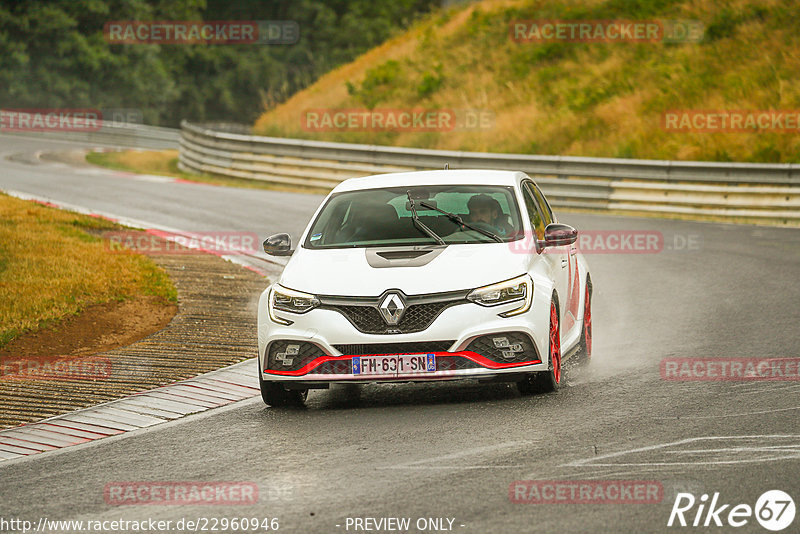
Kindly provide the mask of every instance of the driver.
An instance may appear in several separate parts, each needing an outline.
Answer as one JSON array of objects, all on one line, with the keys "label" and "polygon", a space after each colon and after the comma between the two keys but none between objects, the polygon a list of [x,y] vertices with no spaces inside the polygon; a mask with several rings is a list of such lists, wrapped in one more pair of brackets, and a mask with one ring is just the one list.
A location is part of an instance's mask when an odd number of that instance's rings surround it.
[{"label": "driver", "polygon": [[472,223],[483,223],[491,227],[492,231],[500,236],[506,236],[511,231],[510,226],[505,220],[506,218],[498,201],[490,196],[485,194],[479,194],[471,197],[467,204],[469,215],[469,221]]}]

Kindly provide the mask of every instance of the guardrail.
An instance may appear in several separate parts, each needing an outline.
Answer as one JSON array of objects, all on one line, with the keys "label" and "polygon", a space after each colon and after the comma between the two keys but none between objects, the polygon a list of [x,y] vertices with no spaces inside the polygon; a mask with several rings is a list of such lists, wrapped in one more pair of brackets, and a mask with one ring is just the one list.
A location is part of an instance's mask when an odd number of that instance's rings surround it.
[{"label": "guardrail", "polygon": [[346,178],[382,173],[445,168],[475,168],[520,170],[534,177],[555,207],[642,213],[646,212],[700,218],[720,218],[732,221],[800,225],[800,164],[758,164],[640,160],[446,151],[275,138],[250,135],[248,127],[217,124],[198,125],[184,121],[181,126],[179,168],[185,171],[329,189]]},{"label": "guardrail", "polygon": [[3,132],[32,137],[85,142],[94,145],[151,149],[178,149],[181,132],[179,129],[144,125],[140,124],[99,121],[101,125],[99,129],[92,131]]}]

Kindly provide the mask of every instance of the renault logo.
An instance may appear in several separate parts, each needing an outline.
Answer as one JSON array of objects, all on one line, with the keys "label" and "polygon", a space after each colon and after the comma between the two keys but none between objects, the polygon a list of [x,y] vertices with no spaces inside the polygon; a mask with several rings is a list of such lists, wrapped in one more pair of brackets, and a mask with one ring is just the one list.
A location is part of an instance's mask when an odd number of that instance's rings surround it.
[{"label": "renault logo", "polygon": [[397,325],[403,316],[406,307],[401,296],[396,293],[388,293],[379,306],[379,311],[387,325]]}]

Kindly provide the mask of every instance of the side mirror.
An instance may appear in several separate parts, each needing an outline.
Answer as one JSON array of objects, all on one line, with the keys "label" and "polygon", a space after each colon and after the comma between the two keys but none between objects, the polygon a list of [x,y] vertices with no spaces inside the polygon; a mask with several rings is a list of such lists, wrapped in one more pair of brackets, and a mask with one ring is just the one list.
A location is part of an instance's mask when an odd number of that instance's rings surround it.
[{"label": "side mirror", "polygon": [[570,245],[576,242],[578,234],[578,231],[574,228],[568,225],[559,223],[550,223],[545,229],[543,247],[561,246]]},{"label": "side mirror", "polygon": [[293,252],[291,248],[291,239],[288,233],[279,233],[268,237],[263,243],[263,249],[268,255],[279,256],[290,256]]}]

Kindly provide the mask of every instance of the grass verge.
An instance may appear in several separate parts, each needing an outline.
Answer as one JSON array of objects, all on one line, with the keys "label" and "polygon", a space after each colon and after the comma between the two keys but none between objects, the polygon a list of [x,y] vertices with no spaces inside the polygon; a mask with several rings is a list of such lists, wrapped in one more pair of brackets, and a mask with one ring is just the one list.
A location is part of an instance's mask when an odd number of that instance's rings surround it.
[{"label": "grass verge", "polygon": [[[254,133],[268,136],[452,150],[626,158],[780,163],[800,161],[800,137],[794,132],[767,127],[709,133],[696,129],[678,130],[665,128],[665,111],[781,110],[794,116],[800,104],[800,24],[795,0],[485,0],[478,2],[461,2],[431,15],[404,33],[325,75],[284,102],[265,112],[255,123]],[[599,20],[684,21],[704,29],[703,39],[680,42],[575,42],[553,39],[542,42],[515,42],[510,31],[512,21],[595,21]],[[347,127],[309,128],[309,110],[361,110],[374,109],[462,111],[476,117],[484,114],[491,120],[477,128],[457,119],[455,128],[424,129]]]},{"label": "grass verge", "polygon": [[85,158],[88,163],[112,169],[143,174],[150,174],[173,177],[184,180],[215,185],[305,193],[320,194],[327,194],[329,189],[281,184],[229,177],[214,176],[205,174],[201,175],[183,172],[178,167],[178,150],[151,151],[129,150],[111,152],[89,152]]},{"label": "grass verge", "polygon": [[75,315],[88,306],[113,301],[122,301],[142,295],[153,295],[173,303],[177,302],[177,292],[167,274],[147,257],[128,252],[112,253],[98,234],[107,230],[119,230],[123,227],[102,219],[77,214],[48,207],[0,194],[0,347],[24,333],[38,330],[69,316]]}]

